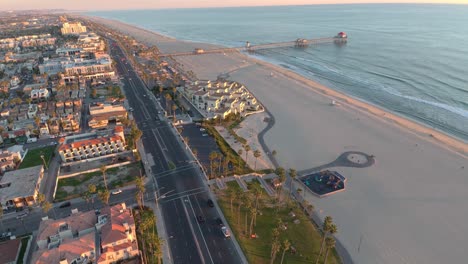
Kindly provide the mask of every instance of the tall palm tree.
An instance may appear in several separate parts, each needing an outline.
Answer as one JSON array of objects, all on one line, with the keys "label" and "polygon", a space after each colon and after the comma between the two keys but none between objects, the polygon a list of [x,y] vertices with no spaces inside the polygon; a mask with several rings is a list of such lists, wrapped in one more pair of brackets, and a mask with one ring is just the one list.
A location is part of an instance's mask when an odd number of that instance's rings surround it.
[{"label": "tall palm tree", "polygon": [[281,187],[284,182],[286,178],[286,176],[284,168],[280,167],[278,167],[275,172],[279,177],[278,179],[279,183],[277,188],[278,196],[278,206],[281,199],[281,193],[282,187]]},{"label": "tall palm tree", "polygon": [[106,174],[107,168],[105,165],[102,165],[100,168],[100,170],[102,174],[106,190],[108,190],[107,182],[106,178]]},{"label": "tall palm tree", "polygon": [[143,196],[144,198],[145,187],[144,182],[142,177],[137,177],[135,182],[137,189],[137,197],[138,197],[137,201],[139,205],[141,210],[142,210],[144,205],[144,201]]},{"label": "tall palm tree", "polygon": [[176,120],[176,114],[177,106],[174,102],[172,105],[173,117],[174,123]]},{"label": "tall palm tree", "polygon": [[326,243],[326,249],[325,258],[323,263],[326,264],[327,262],[328,257],[330,250],[334,248],[336,243],[335,239],[332,237],[327,237],[326,240],[325,245]]},{"label": "tall palm tree", "polygon": [[47,214],[52,208],[52,204],[50,202],[46,201],[41,205],[41,207],[42,209],[45,214]]},{"label": "tall palm tree", "polygon": [[230,201],[230,209],[232,215],[233,209],[233,201],[236,197],[236,191],[232,188],[228,188],[226,192],[226,194],[228,197]]},{"label": "tall palm tree", "polygon": [[325,242],[326,238],[329,234],[334,234],[337,232],[337,228],[335,224],[334,225],[333,220],[331,216],[326,216],[323,223],[322,228],[323,235],[322,239],[321,246],[318,257],[317,256],[316,264],[318,264],[321,256],[323,252],[325,246]]},{"label": "tall palm tree", "polygon": [[93,209],[94,207],[94,198],[96,191],[96,185],[92,184],[89,184],[88,187],[88,192],[90,193],[91,197],[91,201],[93,205]]},{"label": "tall palm tree", "polygon": [[246,145],[244,146],[245,152],[245,159],[247,165],[248,163],[248,153],[251,149],[252,148],[248,145]]},{"label": "tall palm tree", "polygon": [[236,211],[237,211],[237,221],[239,225],[240,223],[240,209],[242,205],[243,201],[244,192],[239,188],[236,190],[235,196],[236,194],[236,199],[238,202],[238,207]]},{"label": "tall palm tree", "polygon": [[217,157],[218,155],[216,151],[212,151],[209,155],[210,165],[210,170],[211,178],[213,178],[213,162]]},{"label": "tall palm tree", "polygon": [[110,192],[106,189],[102,191],[100,191],[99,190],[98,195],[102,202],[107,205],[109,204]]},{"label": "tall palm tree", "polygon": [[291,245],[292,244],[288,241],[290,240],[285,239],[282,244],[282,251],[283,249],[282,254],[281,261],[280,263],[282,264],[284,260],[285,253],[290,249]]},{"label": "tall palm tree", "polygon": [[171,100],[171,95],[167,93],[166,93],[165,97],[166,101],[165,99],[166,107],[167,110],[169,111],[166,111],[170,113],[169,105],[169,101]]},{"label": "tall palm tree", "polygon": [[89,210],[89,202],[91,199],[91,193],[87,191],[83,192],[82,191],[81,198],[86,201],[87,207]]},{"label": "tall palm tree", "polygon": [[239,149],[237,153],[238,153],[239,157],[237,165],[238,168],[241,169],[241,162],[243,151],[243,149]]},{"label": "tall palm tree", "polygon": [[255,150],[253,153],[253,154],[255,158],[255,163],[254,170],[256,170],[257,160],[261,155],[261,152],[259,150]]},{"label": "tall palm tree", "polygon": [[297,171],[295,169],[291,168],[289,170],[289,175],[291,179],[290,178],[289,188],[288,203],[290,198],[290,197],[292,194],[292,184],[295,179],[297,176]]},{"label": "tall palm tree", "polygon": [[254,223],[254,222],[256,218],[257,212],[257,208],[256,210],[255,206],[252,206],[250,209],[251,218],[249,234],[250,234],[251,237],[253,233]]},{"label": "tall palm tree", "polygon": [[277,253],[279,252],[281,247],[281,243],[277,240],[279,239],[277,238],[272,241],[271,256],[270,264],[273,264],[276,258]]}]

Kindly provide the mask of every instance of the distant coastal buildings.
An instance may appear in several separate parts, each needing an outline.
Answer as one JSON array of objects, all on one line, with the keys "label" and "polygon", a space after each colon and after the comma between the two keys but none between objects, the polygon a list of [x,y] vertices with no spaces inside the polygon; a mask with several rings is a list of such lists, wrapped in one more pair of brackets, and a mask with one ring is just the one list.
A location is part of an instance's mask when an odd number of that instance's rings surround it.
[{"label": "distant coastal buildings", "polygon": [[66,22],[62,24],[62,26],[61,31],[62,35],[79,35],[79,34],[87,32],[87,30],[86,26],[81,25],[81,23],[79,22]]},{"label": "distant coastal buildings", "polygon": [[263,107],[247,89],[245,86],[237,82],[219,79],[215,81],[207,80],[197,80],[178,89],[207,119],[218,118],[224,119],[228,114],[239,114],[243,116],[263,111]]}]

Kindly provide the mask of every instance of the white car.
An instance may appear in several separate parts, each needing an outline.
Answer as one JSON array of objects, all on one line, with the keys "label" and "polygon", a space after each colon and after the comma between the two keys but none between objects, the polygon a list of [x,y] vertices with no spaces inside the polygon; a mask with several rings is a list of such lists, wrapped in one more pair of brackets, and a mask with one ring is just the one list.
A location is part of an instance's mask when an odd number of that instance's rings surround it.
[{"label": "white car", "polygon": [[230,231],[226,228],[228,227],[223,226],[222,225],[221,230],[223,234],[226,238],[230,238],[231,234],[230,236]]},{"label": "white car", "polygon": [[202,132],[207,130],[204,128],[200,128],[201,133]]},{"label": "white car", "polygon": [[122,193],[122,190],[120,189],[110,192],[114,195],[116,195]]}]

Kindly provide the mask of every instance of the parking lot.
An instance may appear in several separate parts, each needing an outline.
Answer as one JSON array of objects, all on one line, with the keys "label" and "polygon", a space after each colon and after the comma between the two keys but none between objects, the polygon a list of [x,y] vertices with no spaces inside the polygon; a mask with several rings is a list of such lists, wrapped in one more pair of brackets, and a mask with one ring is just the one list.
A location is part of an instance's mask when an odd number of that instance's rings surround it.
[{"label": "parking lot", "polygon": [[213,151],[221,152],[220,151],[213,137],[209,135],[204,131],[200,131],[200,127],[195,124],[187,124],[182,126],[182,133],[181,133],[184,138],[187,137],[189,140],[189,145],[192,150],[196,149],[197,153],[197,157],[202,165],[208,170],[210,165],[209,154]]}]

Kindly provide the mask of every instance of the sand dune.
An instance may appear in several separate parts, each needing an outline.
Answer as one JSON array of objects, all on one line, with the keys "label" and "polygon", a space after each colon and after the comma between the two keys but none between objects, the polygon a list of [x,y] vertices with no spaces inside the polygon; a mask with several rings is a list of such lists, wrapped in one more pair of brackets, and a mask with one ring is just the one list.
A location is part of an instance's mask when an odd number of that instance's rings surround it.
[{"label": "sand dune", "polygon": [[[345,151],[358,150],[376,156],[376,163],[371,167],[362,169],[350,168],[334,168],[349,178],[346,192],[321,199],[310,197],[321,216],[332,215],[340,228],[338,236],[356,263],[466,263],[466,245],[468,241],[468,227],[465,222],[468,217],[468,190],[468,145],[446,135],[336,92],[285,69],[236,53],[181,57],[176,59],[188,70],[193,70],[200,79],[213,79],[220,74],[229,72],[230,79],[243,83],[275,117],[277,123],[264,137],[271,149],[278,149],[278,158],[282,166],[302,170],[322,165],[332,161]],[[180,41],[163,37],[121,23],[104,21],[146,42],[156,44],[165,52],[192,50],[196,47],[209,48],[214,46]],[[341,106],[330,106],[331,99],[339,102]]]}]

